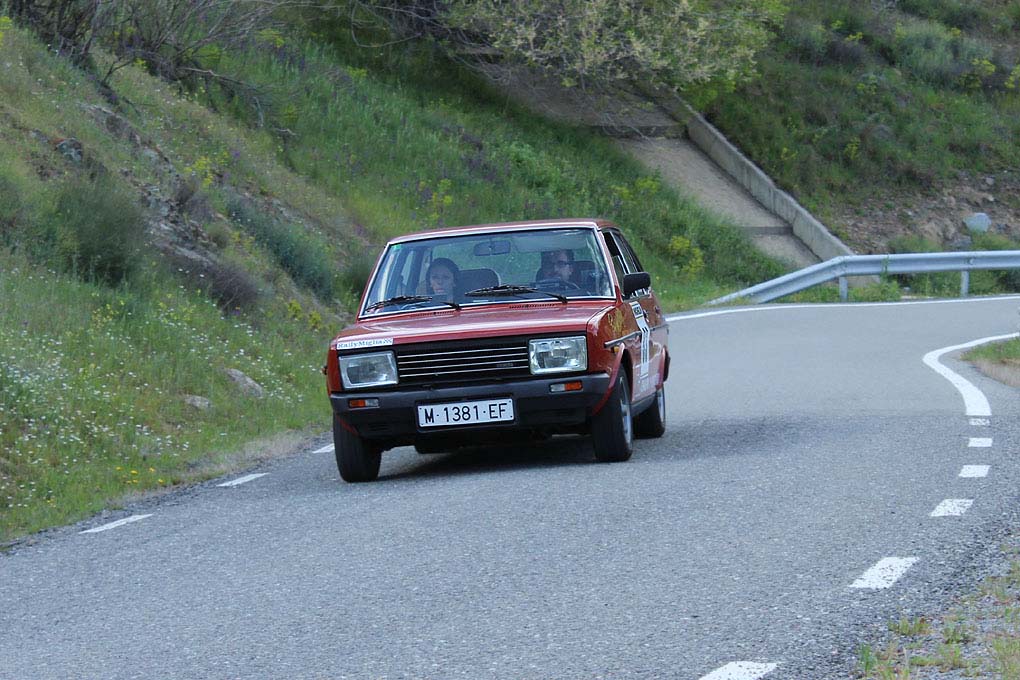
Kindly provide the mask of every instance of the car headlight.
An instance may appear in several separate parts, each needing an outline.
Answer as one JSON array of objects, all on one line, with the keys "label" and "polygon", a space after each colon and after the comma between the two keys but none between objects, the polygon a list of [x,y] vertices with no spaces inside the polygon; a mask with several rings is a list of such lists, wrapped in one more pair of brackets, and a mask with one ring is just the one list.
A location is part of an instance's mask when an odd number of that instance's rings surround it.
[{"label": "car headlight", "polygon": [[587,361],[586,338],[582,336],[575,337],[535,339],[529,342],[529,358],[531,374],[541,374],[582,371],[587,369]]},{"label": "car headlight", "polygon": [[359,388],[397,384],[398,378],[395,358],[392,352],[351,355],[338,357],[342,381],[345,388]]}]

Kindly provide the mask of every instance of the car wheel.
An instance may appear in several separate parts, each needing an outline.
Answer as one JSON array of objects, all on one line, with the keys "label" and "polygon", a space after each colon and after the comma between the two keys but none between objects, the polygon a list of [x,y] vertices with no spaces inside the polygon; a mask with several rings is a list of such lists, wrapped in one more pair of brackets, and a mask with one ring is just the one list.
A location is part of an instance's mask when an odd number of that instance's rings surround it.
[{"label": "car wheel", "polygon": [[344,427],[338,416],[334,415],[333,422],[333,431],[335,455],[338,468],[341,477],[344,481],[352,483],[374,481],[378,476],[381,460],[381,449]]},{"label": "car wheel", "polygon": [[619,462],[628,460],[632,456],[633,432],[629,384],[625,375],[621,372],[607,402],[599,412],[592,419],[592,435],[595,457],[598,462]]},{"label": "car wheel", "polygon": [[634,432],[637,437],[646,438],[659,438],[665,433],[665,400],[664,387],[660,387],[656,393],[655,402],[634,419]]}]

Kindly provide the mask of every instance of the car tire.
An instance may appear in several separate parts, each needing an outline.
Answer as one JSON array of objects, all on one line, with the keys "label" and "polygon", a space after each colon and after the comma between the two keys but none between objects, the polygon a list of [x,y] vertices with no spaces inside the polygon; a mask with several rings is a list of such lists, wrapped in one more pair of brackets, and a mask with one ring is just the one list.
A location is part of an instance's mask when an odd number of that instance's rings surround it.
[{"label": "car tire", "polygon": [[664,387],[660,387],[656,393],[654,403],[634,419],[634,433],[637,438],[659,438],[664,434],[666,414]]},{"label": "car tire", "polygon": [[378,477],[381,461],[381,449],[377,446],[344,427],[339,417],[334,414],[333,423],[333,431],[335,455],[338,469],[341,477],[344,481],[351,483],[367,482],[374,481]]},{"label": "car tire", "polygon": [[605,405],[592,419],[591,430],[595,459],[599,462],[621,462],[630,459],[633,449],[633,427],[629,385],[625,374],[621,371]]}]

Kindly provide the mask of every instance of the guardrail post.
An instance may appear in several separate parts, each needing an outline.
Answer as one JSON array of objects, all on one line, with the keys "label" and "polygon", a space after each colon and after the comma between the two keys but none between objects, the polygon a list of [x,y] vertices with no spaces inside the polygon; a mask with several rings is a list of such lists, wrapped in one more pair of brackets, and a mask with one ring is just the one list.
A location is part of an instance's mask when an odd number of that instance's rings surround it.
[{"label": "guardrail post", "polygon": [[969,288],[969,270],[961,270],[961,297],[965,297],[968,296]]},{"label": "guardrail post", "polygon": [[838,280],[839,282],[839,292],[840,300],[844,302],[848,301],[848,280],[846,276],[840,276]]}]

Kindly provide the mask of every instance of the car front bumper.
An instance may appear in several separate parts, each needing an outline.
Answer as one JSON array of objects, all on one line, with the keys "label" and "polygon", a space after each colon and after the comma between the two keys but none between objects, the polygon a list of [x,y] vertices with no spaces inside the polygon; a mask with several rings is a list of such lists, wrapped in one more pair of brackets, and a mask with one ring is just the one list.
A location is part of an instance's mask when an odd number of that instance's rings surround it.
[{"label": "car front bumper", "polygon": [[[332,393],[330,399],[334,413],[341,421],[366,439],[382,440],[391,445],[411,443],[417,440],[442,438],[447,439],[474,440],[485,439],[484,433],[493,433],[502,436],[514,431],[568,431],[585,425],[594,410],[603,400],[609,388],[610,377],[604,373],[579,376],[560,376],[481,385],[422,388],[416,387],[390,390]],[[512,398],[514,403],[514,421],[423,428],[418,425],[417,405],[495,399]],[[551,386],[580,381],[582,389],[566,392],[551,392]],[[378,400],[378,407],[351,408],[350,401],[355,400]]]}]

